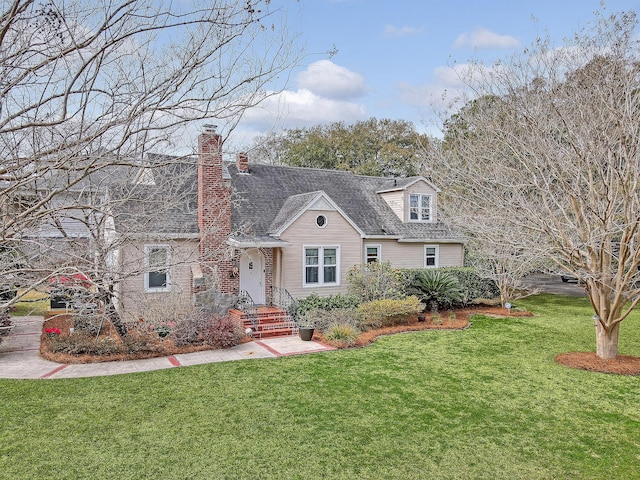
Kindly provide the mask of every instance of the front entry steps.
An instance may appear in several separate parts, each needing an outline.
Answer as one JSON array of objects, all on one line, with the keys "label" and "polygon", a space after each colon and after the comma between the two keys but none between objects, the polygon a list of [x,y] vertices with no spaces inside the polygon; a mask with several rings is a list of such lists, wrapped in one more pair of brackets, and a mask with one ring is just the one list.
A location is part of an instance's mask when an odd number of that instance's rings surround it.
[{"label": "front entry steps", "polygon": [[250,317],[246,311],[235,309],[230,309],[229,314],[233,317],[239,319],[242,323],[245,329],[249,328],[253,330],[253,336],[259,338],[264,338],[282,336],[296,335],[299,332],[297,326],[289,314],[284,310],[278,307],[262,306],[258,306],[256,318],[257,320],[257,332]]}]

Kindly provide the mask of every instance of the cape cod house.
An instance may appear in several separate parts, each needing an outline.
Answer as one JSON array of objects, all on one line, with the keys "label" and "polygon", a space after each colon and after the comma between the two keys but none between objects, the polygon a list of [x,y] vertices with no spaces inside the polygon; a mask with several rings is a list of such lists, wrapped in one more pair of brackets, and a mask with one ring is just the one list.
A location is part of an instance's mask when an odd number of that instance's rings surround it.
[{"label": "cape cod house", "polygon": [[175,205],[176,217],[165,215],[165,221],[150,224],[140,244],[122,249],[120,261],[145,261],[144,273],[127,278],[120,287],[124,310],[133,308],[140,298],[165,294],[189,296],[204,288],[204,279],[210,276],[219,279],[216,288],[225,293],[243,293],[257,305],[272,303],[283,294],[299,299],[313,293],[323,296],[348,292],[347,272],[351,266],[376,261],[388,261],[395,267],[422,268],[463,265],[463,237],[443,223],[438,216],[438,189],[424,177],[392,178],[361,176],[342,171],[255,164],[250,164],[246,155],[238,155],[235,163],[223,162],[221,135],[208,129],[199,136],[197,167],[197,178],[193,178],[194,190],[180,201],[185,205]]}]

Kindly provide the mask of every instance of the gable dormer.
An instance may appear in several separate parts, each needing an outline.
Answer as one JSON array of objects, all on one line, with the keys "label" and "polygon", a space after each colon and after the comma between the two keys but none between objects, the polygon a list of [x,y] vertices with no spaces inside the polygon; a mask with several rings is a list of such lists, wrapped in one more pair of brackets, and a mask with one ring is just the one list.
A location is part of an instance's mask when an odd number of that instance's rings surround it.
[{"label": "gable dormer", "polygon": [[394,179],[387,188],[380,189],[376,193],[380,195],[391,209],[402,222],[409,223],[435,223],[437,220],[437,195],[440,190],[423,177],[411,177],[407,178]]}]

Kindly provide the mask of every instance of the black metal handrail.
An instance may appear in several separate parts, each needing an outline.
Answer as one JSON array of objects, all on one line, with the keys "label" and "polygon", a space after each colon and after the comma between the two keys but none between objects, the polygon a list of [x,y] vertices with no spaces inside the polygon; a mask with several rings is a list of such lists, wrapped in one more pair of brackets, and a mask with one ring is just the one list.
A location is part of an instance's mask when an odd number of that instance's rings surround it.
[{"label": "black metal handrail", "polygon": [[239,290],[238,297],[236,303],[236,308],[243,311],[247,316],[247,317],[250,320],[255,332],[258,331],[259,322],[258,317],[258,309],[249,293],[244,290]]},{"label": "black metal handrail", "polygon": [[269,304],[272,306],[276,306],[281,308],[285,310],[292,318],[295,321],[297,317],[298,302],[292,296],[285,288],[274,286],[272,286]]}]

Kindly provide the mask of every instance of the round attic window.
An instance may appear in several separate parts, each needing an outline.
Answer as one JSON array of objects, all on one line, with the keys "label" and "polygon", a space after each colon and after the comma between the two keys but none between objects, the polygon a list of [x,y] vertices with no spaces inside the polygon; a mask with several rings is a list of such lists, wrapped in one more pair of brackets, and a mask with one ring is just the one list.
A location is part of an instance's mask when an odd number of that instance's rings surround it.
[{"label": "round attic window", "polygon": [[318,215],[316,218],[316,224],[319,228],[323,228],[326,226],[327,222],[327,218],[323,215]]}]

